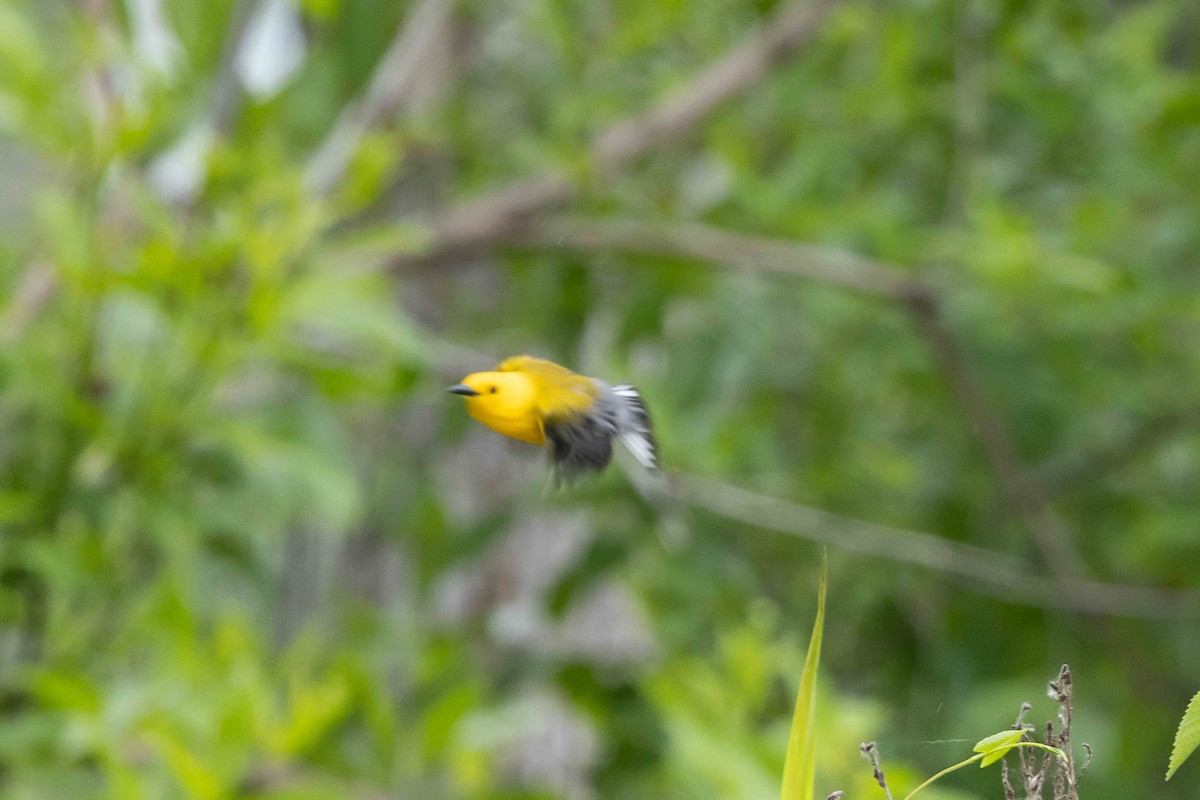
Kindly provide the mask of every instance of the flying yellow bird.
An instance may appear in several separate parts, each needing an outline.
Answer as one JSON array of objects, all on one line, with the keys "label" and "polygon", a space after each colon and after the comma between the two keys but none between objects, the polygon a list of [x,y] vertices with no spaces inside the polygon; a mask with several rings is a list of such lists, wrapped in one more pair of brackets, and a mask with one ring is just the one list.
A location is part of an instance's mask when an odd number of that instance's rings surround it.
[{"label": "flying yellow bird", "polygon": [[583,472],[603,470],[612,457],[614,439],[619,439],[641,465],[651,470],[657,470],[657,449],[649,416],[637,390],[629,384],[612,386],[596,379],[581,375],[550,361],[522,355],[506,359],[493,371],[470,374],[447,391],[465,397],[468,413],[500,434],[531,444],[546,446],[552,463],[559,475],[569,478]]}]

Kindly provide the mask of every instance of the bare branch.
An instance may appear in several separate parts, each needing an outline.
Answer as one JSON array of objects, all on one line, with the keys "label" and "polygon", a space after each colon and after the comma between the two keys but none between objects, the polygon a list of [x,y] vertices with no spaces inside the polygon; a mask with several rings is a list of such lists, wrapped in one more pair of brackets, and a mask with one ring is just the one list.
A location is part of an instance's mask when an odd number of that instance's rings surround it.
[{"label": "bare branch", "polygon": [[611,170],[691,130],[721,104],[756,84],[775,66],[811,40],[825,14],[836,0],[812,0],[806,3],[793,3],[785,6],[758,32],[747,37],[736,47],[701,73],[680,91],[642,114],[616,123],[594,140],[592,155],[602,172]]},{"label": "bare branch", "polygon": [[[1192,616],[1200,594],[1166,592],[1147,587],[1112,585],[1082,579],[1083,563],[1043,490],[1026,474],[1009,432],[992,409],[958,345],[940,321],[937,291],[879,262],[831,249],[733,233],[700,225],[668,226],[634,221],[550,217],[530,222],[500,235],[500,240],[519,246],[626,252],[695,259],[739,270],[788,275],[815,280],[899,302],[914,316],[955,396],[975,430],[996,475],[1002,497],[1026,523],[1057,581],[1029,575],[1026,566],[1011,561],[1007,566],[993,562],[997,554],[921,533],[926,548],[910,540],[898,548],[888,545],[888,528],[855,528],[862,535],[855,546],[804,530],[783,529],[823,541],[933,568],[989,585],[991,593],[1016,601],[1103,614],[1142,616]],[[700,495],[694,504],[711,509],[712,499]],[[779,530],[779,525],[763,525]]]},{"label": "bare branch", "polygon": [[941,538],[932,534],[880,525],[754,493],[709,479],[693,476],[674,476],[673,483],[678,501],[747,525],[796,536],[846,550],[928,568],[966,581],[972,589],[1015,603],[1041,607],[1071,609],[1091,614],[1153,618],[1193,618],[1200,615],[1200,592],[1162,590],[1150,587],[1110,584],[1073,578],[1049,578],[1030,574],[1031,568],[1017,559],[982,548]]},{"label": "bare branch", "polygon": [[[758,31],[753,33],[677,92],[640,114],[617,122],[594,138],[588,154],[592,168],[601,175],[615,170],[632,160],[692,130],[719,106],[755,85],[770,70],[811,41],[825,15],[838,0],[814,0],[786,5]],[[511,184],[446,212],[431,223],[432,235],[428,248],[418,257],[398,256],[395,266],[436,263],[448,256],[488,244],[521,225],[531,215],[572,198],[577,191],[572,181],[555,170]]]},{"label": "bare branch", "polygon": [[588,251],[619,251],[644,255],[686,258],[718,263],[740,271],[778,274],[814,280],[865,293],[903,301],[924,296],[926,290],[895,269],[866,258],[840,250],[730,232],[702,225],[676,225],[649,223],[626,219],[602,219],[557,216],[537,219],[503,235],[502,242],[518,246],[563,248]]},{"label": "bare branch", "polygon": [[1083,561],[1076,550],[1066,529],[1039,485],[1029,478],[1023,467],[1012,436],[1001,419],[993,410],[967,359],[954,338],[941,321],[937,302],[912,302],[910,306],[919,328],[929,343],[935,358],[964,414],[969,420],[995,473],[1003,497],[1014,512],[1024,520],[1052,572],[1062,577],[1080,575],[1085,572]]},{"label": "bare branch", "polygon": [[1008,760],[1006,757],[1001,760],[1001,774],[1002,786],[1006,800],[1016,800],[1016,793],[1011,784],[1009,775]]},{"label": "bare branch", "polygon": [[1052,572],[1063,577],[1084,575],[1084,565],[1066,530],[1040,486],[1028,477],[1007,427],[993,410],[959,345],[941,321],[938,291],[904,275],[901,269],[837,250],[729,232],[701,225],[668,226],[625,220],[603,220],[572,218],[551,218],[532,222],[502,235],[504,240],[515,245],[629,252],[696,259],[739,270],[784,274],[819,281],[899,301],[913,315],[953,393],[979,439],[997,480],[1001,495],[1014,513],[1024,521]]},{"label": "bare branch", "polygon": [[1066,754],[1065,763],[1056,763],[1055,784],[1055,800],[1079,800],[1078,789],[1078,778],[1072,743],[1072,714],[1073,680],[1069,666],[1065,663],[1061,668],[1058,678],[1049,682],[1048,693],[1059,705],[1059,720],[1060,728],[1055,744]]},{"label": "bare branch", "polygon": [[317,195],[329,192],[341,178],[362,137],[410,98],[420,76],[420,67],[427,62],[432,47],[440,41],[448,23],[454,0],[420,0],[401,26],[375,70],[363,95],[346,106],[308,164],[305,176],[308,185]]},{"label": "bare branch", "polygon": [[[911,310],[960,406],[980,441],[995,474],[1004,500],[1030,530],[1051,571],[1060,576],[1086,574],[1086,567],[1065,526],[1055,511],[1046,492],[1024,467],[1011,432],[987,400],[986,393],[954,336],[939,319],[938,297],[930,293],[928,301],[911,303]],[[970,192],[972,164],[980,149],[983,136],[983,106],[986,92],[983,63],[978,56],[982,22],[976,5],[968,1],[957,5],[955,23],[955,122],[954,148],[947,198],[947,218],[960,219]]]},{"label": "bare branch", "polygon": [[[1022,777],[1026,787],[1026,800],[1040,800],[1040,781],[1032,765],[1037,758],[1025,748],[1017,748],[1017,755]],[[1022,740],[1032,740],[1024,720],[1026,715],[1033,708],[1029,702],[1023,702],[1020,708],[1012,729],[1025,731]],[[1012,791],[1007,772],[1008,760],[1006,756],[1001,762],[1002,766],[1002,784],[1006,793],[1006,800],[1010,800],[1009,795]]]},{"label": "bare branch", "polygon": [[860,753],[867,758],[873,769],[873,776],[876,781],[883,791],[887,800],[894,800],[887,783],[886,777],[881,764],[881,760],[878,751],[878,747],[876,742],[860,743]]},{"label": "bare branch", "polygon": [[[969,589],[1014,603],[1040,607],[1069,609],[1100,615],[1158,618],[1194,618],[1200,615],[1200,592],[1162,590],[1151,587],[1105,583],[1069,578],[1048,578],[1031,574],[1032,568],[1015,557],[927,533],[877,524],[762,495],[702,477],[672,473],[667,494],[675,501],[745,524],[868,555],[924,567],[953,577]],[[432,335],[425,340],[443,377],[452,380],[465,373],[499,361],[499,356],[448,343]]]}]

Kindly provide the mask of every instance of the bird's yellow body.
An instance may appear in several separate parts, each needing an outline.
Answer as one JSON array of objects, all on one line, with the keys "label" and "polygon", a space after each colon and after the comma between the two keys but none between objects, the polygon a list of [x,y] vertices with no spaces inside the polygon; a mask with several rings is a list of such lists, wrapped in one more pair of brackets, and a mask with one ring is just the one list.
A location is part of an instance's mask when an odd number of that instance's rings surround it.
[{"label": "bird's yellow body", "polygon": [[468,412],[476,419],[503,435],[536,445],[545,444],[545,420],[569,419],[580,415],[595,405],[600,388],[593,380],[552,362],[527,356],[516,356],[503,361],[495,371],[475,373],[464,378],[462,384],[478,393],[466,398]]},{"label": "bird's yellow body", "polygon": [[465,396],[468,412],[475,418],[502,435],[535,445],[546,445],[556,467],[563,473],[602,469],[612,456],[612,440],[619,438],[643,465],[656,469],[656,449],[648,416],[637,392],[631,385],[610,386],[549,361],[528,356],[515,356],[504,361],[492,371],[473,373],[449,391]]}]

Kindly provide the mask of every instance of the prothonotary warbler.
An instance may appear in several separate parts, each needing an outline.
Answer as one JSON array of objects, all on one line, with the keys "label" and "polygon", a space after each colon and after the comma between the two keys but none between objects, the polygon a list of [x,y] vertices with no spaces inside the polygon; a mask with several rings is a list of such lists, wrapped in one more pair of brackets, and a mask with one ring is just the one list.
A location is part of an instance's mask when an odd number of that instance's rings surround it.
[{"label": "prothonotary warbler", "polygon": [[641,465],[651,470],[657,471],[657,449],[649,416],[637,390],[629,384],[613,385],[577,373],[550,361],[524,355],[507,358],[492,371],[470,374],[447,391],[466,397],[467,409],[471,415],[500,434],[531,444],[546,446],[552,463],[560,476],[570,478],[584,472],[604,470],[612,456],[614,439],[619,439]]}]

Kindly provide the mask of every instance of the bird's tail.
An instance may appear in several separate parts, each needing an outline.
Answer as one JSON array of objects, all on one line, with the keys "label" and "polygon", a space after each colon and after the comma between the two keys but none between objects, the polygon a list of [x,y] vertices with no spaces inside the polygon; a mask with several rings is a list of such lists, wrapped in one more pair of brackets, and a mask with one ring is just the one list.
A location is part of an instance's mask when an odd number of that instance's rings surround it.
[{"label": "bird's tail", "polygon": [[649,415],[638,391],[631,384],[612,386],[611,392],[619,399],[618,435],[622,443],[643,467],[654,471],[658,471],[658,449]]}]

